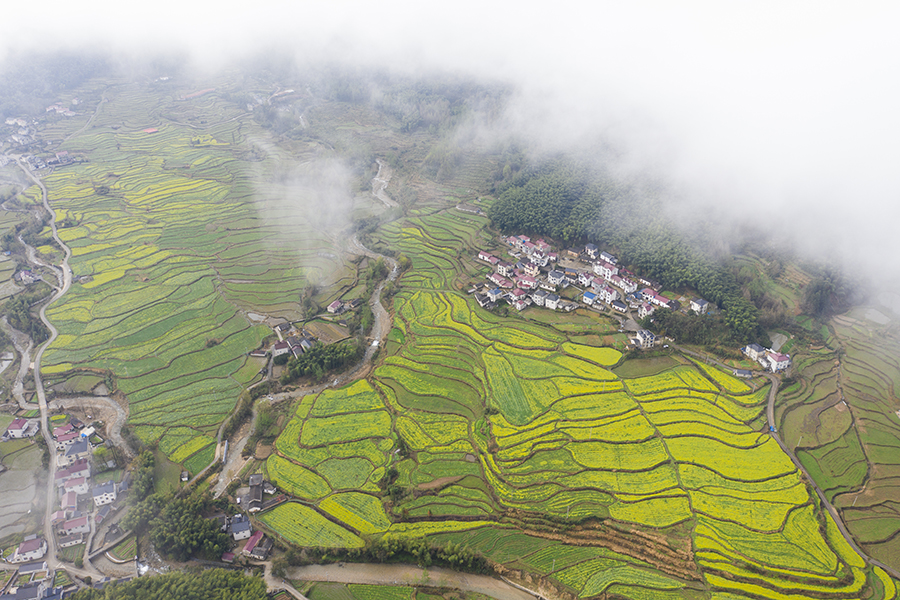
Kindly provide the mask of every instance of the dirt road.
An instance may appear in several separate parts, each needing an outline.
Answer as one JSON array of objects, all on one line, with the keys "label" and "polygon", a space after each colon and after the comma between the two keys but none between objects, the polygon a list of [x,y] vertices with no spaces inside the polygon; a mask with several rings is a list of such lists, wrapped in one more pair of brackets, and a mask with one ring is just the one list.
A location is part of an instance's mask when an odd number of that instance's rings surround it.
[{"label": "dirt road", "polygon": [[401,565],[366,564],[346,564],[340,565],[318,565],[288,568],[288,578],[297,580],[390,585],[414,585],[434,587],[444,587],[483,594],[498,600],[534,600],[535,596],[516,588],[500,579],[484,575],[474,575],[438,568],[423,569],[415,566]]}]

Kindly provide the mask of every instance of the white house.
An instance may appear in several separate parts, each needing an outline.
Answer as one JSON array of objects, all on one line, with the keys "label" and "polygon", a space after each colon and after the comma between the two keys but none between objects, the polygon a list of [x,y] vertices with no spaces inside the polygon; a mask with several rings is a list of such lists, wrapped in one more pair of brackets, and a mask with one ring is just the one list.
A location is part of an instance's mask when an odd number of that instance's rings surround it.
[{"label": "white house", "polygon": [[588,243],[585,247],[585,252],[592,260],[596,260],[598,257],[599,248],[593,243]]},{"label": "white house", "polygon": [[530,276],[523,276],[516,279],[516,283],[519,288],[527,290],[533,289],[537,287],[537,282],[535,278]]},{"label": "white house", "polygon": [[638,307],[638,316],[642,319],[649,315],[651,315],[655,312],[656,308],[655,306],[645,302]]},{"label": "white house", "polygon": [[705,314],[707,311],[709,303],[707,300],[700,298],[696,299],[692,299],[690,303],[690,309],[694,312],[698,314]]},{"label": "white house", "polygon": [[94,487],[92,491],[93,501],[96,507],[112,503],[116,498],[116,487],[114,481],[109,481],[101,485]]},{"label": "white house", "polygon": [[343,307],[342,301],[338,299],[329,304],[326,309],[328,313],[333,314],[338,314]]},{"label": "white house", "polygon": [[231,532],[234,540],[236,541],[249,538],[252,534],[252,527],[250,523],[249,518],[243,515],[235,515],[232,520],[231,525]]},{"label": "white house", "polygon": [[84,459],[77,461],[67,468],[62,470],[57,471],[55,478],[57,486],[61,486],[65,484],[66,481],[78,477],[89,477],[90,471],[89,461]]},{"label": "white house", "polygon": [[288,342],[284,341],[277,341],[273,346],[272,353],[274,358],[284,354],[288,354],[290,351],[290,346]]},{"label": "white house", "polygon": [[72,534],[74,535],[60,537],[57,541],[59,548],[66,548],[77,545],[84,541],[83,534]]},{"label": "white house", "polygon": [[64,487],[65,493],[73,492],[79,496],[87,494],[88,488],[88,482],[86,478],[82,477],[79,477],[73,478],[65,482]]},{"label": "white house", "polygon": [[22,563],[40,559],[47,553],[47,542],[42,538],[33,538],[19,544],[12,556],[8,560],[12,563]]},{"label": "white house", "polygon": [[618,299],[618,294],[616,290],[608,286],[604,286],[598,290],[598,298],[602,299],[605,303],[609,304]]},{"label": "white house", "polygon": [[79,439],[67,447],[63,455],[61,455],[66,466],[69,466],[81,459],[87,459],[90,455],[90,447],[88,441],[84,439]]},{"label": "white house", "polygon": [[610,264],[614,265],[618,262],[615,256],[605,251],[600,253],[600,260],[604,261]]},{"label": "white house", "polygon": [[73,519],[71,519],[63,523],[58,530],[60,535],[68,536],[80,533],[88,533],[90,530],[90,526],[87,515]]},{"label": "white house", "polygon": [[639,330],[636,335],[635,341],[636,345],[642,348],[648,348],[652,347],[656,339],[654,334],[647,330]]},{"label": "white house", "polygon": [[563,271],[555,270],[556,269],[549,271],[547,279],[549,284],[556,286],[561,285],[565,278],[565,274]]},{"label": "white house", "polygon": [[36,421],[30,421],[23,418],[17,418],[11,422],[6,431],[6,435],[10,438],[21,438],[34,436],[37,433],[39,426]]},{"label": "white house", "polygon": [[56,437],[55,443],[57,452],[64,452],[66,448],[76,441],[81,437],[79,433],[74,431],[72,431],[60,435]]},{"label": "white house", "polygon": [[540,306],[545,306],[545,301],[550,292],[544,289],[539,289],[532,294],[532,299],[535,305]]},{"label": "white house", "polygon": [[755,343],[751,343],[744,348],[742,350],[745,355],[752,360],[756,361],[760,358],[764,356],[765,352],[765,348],[760,345]]},{"label": "white house", "polygon": [[612,264],[602,260],[595,262],[593,266],[594,273],[608,280],[612,278],[613,276],[618,274],[618,267]]},{"label": "white house", "polygon": [[593,305],[597,298],[597,295],[592,292],[585,292],[583,296],[583,302],[589,306]]},{"label": "white house", "polygon": [[790,366],[791,362],[790,356],[788,355],[775,352],[770,352],[767,356],[769,367],[773,372],[785,370]]},{"label": "white house", "polygon": [[556,310],[559,305],[560,297],[555,294],[548,294],[544,302],[544,306],[549,309]]}]

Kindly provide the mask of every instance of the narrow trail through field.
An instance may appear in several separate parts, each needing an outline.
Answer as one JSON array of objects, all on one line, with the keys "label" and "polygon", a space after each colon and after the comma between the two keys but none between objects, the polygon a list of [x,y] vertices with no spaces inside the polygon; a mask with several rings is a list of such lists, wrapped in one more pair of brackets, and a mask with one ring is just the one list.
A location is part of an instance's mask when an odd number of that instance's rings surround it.
[{"label": "narrow trail through field", "polygon": [[[766,412],[767,416],[767,423],[770,429],[769,433],[785,454],[789,457],[805,479],[818,496],[822,504],[831,515],[839,530],[847,542],[862,559],[872,565],[878,566],[895,578],[900,579],[900,571],[893,568],[867,555],[858,545],[846,526],[840,514],[827,498],[825,494],[808,472],[794,453],[792,449],[787,446],[778,434],[775,418],[775,403],[780,380],[776,375],[767,373],[763,375],[771,384],[768,396]],[[730,371],[730,367],[706,355],[683,348],[673,344],[674,347],[685,354],[716,365]],[[843,394],[841,390],[841,400],[843,400]]]}]

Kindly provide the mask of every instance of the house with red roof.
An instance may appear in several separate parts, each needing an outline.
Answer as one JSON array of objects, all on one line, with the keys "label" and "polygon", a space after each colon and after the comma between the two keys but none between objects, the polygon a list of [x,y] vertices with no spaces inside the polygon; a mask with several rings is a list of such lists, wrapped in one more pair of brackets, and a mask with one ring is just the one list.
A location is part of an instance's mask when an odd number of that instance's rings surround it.
[{"label": "house with red roof", "polygon": [[43,557],[47,551],[47,542],[42,538],[33,538],[19,544],[12,556],[8,560],[12,563],[22,563],[37,560]]}]

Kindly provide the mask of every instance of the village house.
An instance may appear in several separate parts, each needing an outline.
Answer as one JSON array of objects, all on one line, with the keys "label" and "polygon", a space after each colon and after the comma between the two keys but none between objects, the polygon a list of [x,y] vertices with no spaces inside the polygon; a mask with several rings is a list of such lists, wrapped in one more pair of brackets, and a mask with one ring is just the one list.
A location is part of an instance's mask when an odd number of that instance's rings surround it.
[{"label": "village house", "polygon": [[529,257],[529,262],[535,265],[539,268],[548,266],[549,261],[549,257],[538,251],[534,251],[536,252]]},{"label": "village house", "polygon": [[644,349],[652,347],[654,345],[656,338],[654,334],[647,330],[643,329],[637,332],[635,339],[635,345],[639,347]]},{"label": "village house", "polygon": [[526,297],[517,299],[512,302],[512,306],[518,311],[524,310],[528,306],[530,305],[530,299]]},{"label": "village house", "polygon": [[82,459],[73,463],[72,465],[65,469],[57,471],[55,478],[57,486],[63,486],[68,480],[79,477],[88,478],[90,474],[90,467],[88,459]]},{"label": "village house", "polygon": [[619,300],[615,300],[610,303],[610,305],[613,309],[619,312],[623,313],[627,312],[628,307],[625,303]]},{"label": "village house", "polygon": [[573,285],[577,283],[579,279],[579,273],[576,269],[570,268],[564,268],[564,272],[566,280],[568,284]]},{"label": "village house", "polygon": [[58,436],[55,441],[56,449],[57,452],[63,452],[73,443],[81,438],[79,432],[71,431]]},{"label": "village house", "polygon": [[503,297],[504,293],[499,287],[488,291],[487,294],[489,298],[492,302],[496,302]]},{"label": "village house", "polygon": [[547,280],[550,285],[557,286],[561,285],[565,279],[565,272],[553,269],[548,273]]},{"label": "village house", "polygon": [[58,533],[62,536],[68,536],[80,533],[87,533],[90,531],[90,527],[87,515],[65,521],[59,528]]},{"label": "village house", "polygon": [[585,292],[583,295],[583,302],[589,306],[593,305],[597,298],[597,295],[592,292]]},{"label": "village house", "polygon": [[51,514],[51,524],[55,526],[63,522],[68,518],[66,511],[62,510],[58,510]]},{"label": "village house", "polygon": [[655,306],[650,304],[647,302],[642,302],[638,308],[638,317],[642,319],[648,316],[653,314],[657,308]]},{"label": "village house", "polygon": [[234,516],[230,524],[230,529],[233,539],[237,541],[249,538],[252,534],[252,527],[248,517],[239,514]]},{"label": "village house", "polygon": [[533,277],[537,277],[540,272],[540,265],[533,262],[527,261],[523,266],[523,270],[526,275]]},{"label": "village house", "polygon": [[519,288],[527,290],[533,289],[537,287],[537,281],[534,277],[525,275],[516,278],[516,284]]},{"label": "village house", "polygon": [[79,439],[68,446],[63,454],[59,455],[58,460],[58,466],[60,466],[60,460],[66,467],[70,466],[80,459],[87,459],[90,455],[90,445],[86,439]]},{"label": "village house", "polygon": [[543,307],[545,305],[545,301],[550,292],[544,289],[539,289],[532,294],[532,299],[535,305]]},{"label": "village house", "polygon": [[66,548],[80,544],[83,542],[83,534],[74,534],[74,535],[58,537],[57,544],[61,549]]},{"label": "village house", "polygon": [[16,418],[11,422],[6,431],[7,438],[17,439],[34,436],[37,432],[39,427],[36,421],[30,421],[23,418]]},{"label": "village house", "polygon": [[488,295],[477,293],[475,295],[476,302],[483,308],[489,309],[493,307],[493,303]]},{"label": "village house", "polygon": [[618,267],[603,260],[594,263],[593,268],[595,274],[600,276],[607,280],[608,280],[614,275],[618,275]]},{"label": "village house", "polygon": [[245,544],[242,550],[242,554],[245,556],[250,557],[256,547],[262,539],[264,537],[264,533],[261,531],[257,531],[251,536]]},{"label": "village house", "polygon": [[23,563],[40,559],[46,554],[48,548],[46,540],[36,537],[19,544],[13,554],[8,560],[11,563]]},{"label": "village house", "polygon": [[53,429],[52,434],[53,438],[55,439],[62,435],[72,432],[74,428],[71,423],[66,423],[65,425],[57,427]]},{"label": "village house", "polygon": [[585,247],[585,252],[591,260],[596,260],[598,257],[599,248],[593,243],[588,243]]},{"label": "village house", "polygon": [[326,309],[328,313],[333,314],[341,314],[344,310],[343,304],[341,300],[336,300],[328,305]]},{"label": "village house", "polygon": [[690,309],[694,312],[701,315],[706,313],[709,303],[706,299],[698,298],[696,299],[692,299],[690,303]]},{"label": "village house", "polygon": [[63,487],[65,493],[73,492],[79,496],[87,494],[88,490],[88,480],[84,477],[77,477],[66,481]]},{"label": "village house", "polygon": [[733,369],[733,375],[737,377],[744,378],[751,378],[753,375],[752,371],[744,369]]},{"label": "village house", "polygon": [[765,348],[760,345],[756,343],[751,343],[742,349],[742,351],[746,356],[752,360],[757,361],[764,356],[765,352]]},{"label": "village house", "polygon": [[61,509],[64,511],[77,510],[77,495],[74,491],[70,491],[65,493],[61,499],[60,504]]},{"label": "village house", "polygon": [[494,266],[500,262],[499,258],[496,257],[489,253],[485,251],[480,251],[478,255],[478,259],[488,263]]},{"label": "village house", "polygon": [[608,286],[604,286],[597,292],[598,298],[602,299],[605,303],[609,304],[618,299],[619,296],[616,290]]},{"label": "village house", "polygon": [[591,272],[583,271],[578,273],[578,284],[582,286],[590,286],[593,281],[593,276]]},{"label": "village house", "polygon": [[514,265],[508,262],[502,261],[497,264],[497,272],[501,275],[505,277],[512,277],[514,270]]},{"label": "village house", "polygon": [[499,287],[503,287],[503,284],[509,280],[503,277],[499,272],[495,272],[490,274],[487,278],[490,282]]},{"label": "village house", "polygon": [[600,260],[616,266],[617,262],[617,258],[608,252],[605,251],[600,253]]},{"label": "village house", "polygon": [[549,309],[555,310],[559,307],[560,297],[556,294],[548,294],[544,301],[544,306]]},{"label": "village house", "polygon": [[93,488],[92,493],[94,505],[99,507],[111,503],[116,500],[116,489],[115,482],[109,481]]},{"label": "village house", "polygon": [[789,367],[791,363],[791,360],[789,355],[773,352],[767,354],[766,358],[768,362],[768,368],[773,372],[783,371]]},{"label": "village house", "polygon": [[278,341],[273,346],[272,353],[273,357],[277,357],[281,355],[288,354],[290,351],[290,345],[285,341]]}]

